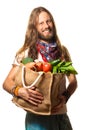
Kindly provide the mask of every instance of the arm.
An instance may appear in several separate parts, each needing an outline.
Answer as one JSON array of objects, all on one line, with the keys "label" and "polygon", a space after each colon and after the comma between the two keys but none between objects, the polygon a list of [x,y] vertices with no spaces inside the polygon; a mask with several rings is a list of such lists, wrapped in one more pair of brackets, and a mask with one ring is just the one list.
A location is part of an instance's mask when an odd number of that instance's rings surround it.
[{"label": "arm", "polygon": [[60,94],[59,100],[60,98],[60,103],[52,109],[52,112],[53,114],[57,112],[58,110],[62,108],[64,104],[66,104],[68,100],[75,91],[77,87],[77,80],[75,75],[73,74],[69,74],[71,75],[67,76],[69,83],[67,87],[65,92],[61,95]]},{"label": "arm", "polygon": [[[64,95],[66,99],[66,103],[72,94],[73,94],[77,87],[77,80],[75,75],[73,74],[69,74],[71,75],[67,75],[67,79],[68,77],[69,84],[66,91],[63,93],[63,97]],[[62,46],[63,55],[66,62],[67,61],[72,61],[71,58],[70,54],[67,48],[63,45]]]},{"label": "arm", "polygon": [[67,89],[63,94],[65,96],[66,100],[66,103],[70,97],[75,91],[77,87],[77,80],[75,75],[73,74],[69,74],[71,75],[67,76],[69,82],[69,86],[68,84]]},{"label": "arm", "polygon": [[12,67],[6,78],[3,83],[3,89],[10,93],[11,95],[12,93],[11,91],[12,89],[15,85],[14,79],[15,77],[15,75],[18,69],[18,66],[12,66]]},{"label": "arm", "polygon": [[[35,91],[35,87],[31,88],[33,89],[29,89],[22,87],[19,89],[18,90],[18,96],[28,101],[34,105],[38,105],[39,102],[40,104],[43,99],[42,93],[41,95],[39,92]],[[18,66],[16,65],[12,67],[6,78],[3,83],[3,89],[5,89],[8,93],[13,94],[12,91],[13,87],[15,86],[15,82],[14,81],[15,75],[18,69]]]}]

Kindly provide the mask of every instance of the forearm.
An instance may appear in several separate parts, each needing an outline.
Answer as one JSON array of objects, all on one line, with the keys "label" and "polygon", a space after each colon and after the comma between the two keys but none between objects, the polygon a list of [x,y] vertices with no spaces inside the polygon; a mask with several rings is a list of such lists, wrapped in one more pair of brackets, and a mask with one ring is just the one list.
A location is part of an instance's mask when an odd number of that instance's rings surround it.
[{"label": "forearm", "polygon": [[75,91],[77,87],[77,80],[75,76],[74,75],[70,75],[72,76],[68,77],[69,83],[66,89],[63,93],[63,96],[67,97],[66,98],[66,103],[68,100]]},{"label": "forearm", "polygon": [[74,93],[77,87],[77,81],[75,81],[77,80],[73,81],[68,85],[67,90],[70,94],[71,95]]},{"label": "forearm", "polygon": [[7,91],[8,93],[12,94],[12,90],[14,86],[15,88],[15,83],[12,79],[11,81],[9,78],[5,80],[3,84],[3,89]]},{"label": "forearm", "polygon": [[15,80],[14,82],[16,71],[17,73],[18,68],[17,65],[16,67],[12,67],[12,69],[11,69],[3,83],[3,90],[4,88],[7,92],[11,93],[13,92],[11,92],[12,90],[12,89],[15,85]]}]

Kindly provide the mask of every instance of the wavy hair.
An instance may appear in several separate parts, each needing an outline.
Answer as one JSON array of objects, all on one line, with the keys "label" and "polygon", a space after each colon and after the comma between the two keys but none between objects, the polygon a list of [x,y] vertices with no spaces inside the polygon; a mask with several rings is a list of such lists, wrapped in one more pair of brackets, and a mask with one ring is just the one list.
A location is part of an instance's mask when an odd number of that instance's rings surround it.
[{"label": "wavy hair", "polygon": [[26,31],[24,45],[20,49],[17,54],[20,53],[26,49],[29,48],[29,57],[33,58],[34,59],[38,58],[37,57],[38,52],[37,51],[36,47],[36,43],[38,39],[38,33],[36,27],[36,25],[38,21],[39,14],[42,12],[47,12],[49,15],[52,21],[54,30],[54,38],[53,36],[54,43],[55,41],[58,45],[60,51],[60,55],[62,55],[62,49],[60,41],[58,37],[55,24],[54,19],[52,15],[46,8],[42,7],[36,7],[38,8],[34,8],[31,13],[29,19],[27,29]]}]

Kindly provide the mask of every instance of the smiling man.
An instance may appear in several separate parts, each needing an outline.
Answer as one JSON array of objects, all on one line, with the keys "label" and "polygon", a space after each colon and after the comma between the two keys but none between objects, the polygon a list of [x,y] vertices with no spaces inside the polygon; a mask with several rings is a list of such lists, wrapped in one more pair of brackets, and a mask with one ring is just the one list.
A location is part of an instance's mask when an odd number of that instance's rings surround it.
[{"label": "smiling man", "polygon": [[[32,87],[32,90],[30,87],[29,89],[25,88],[22,86],[20,87],[15,85],[15,83],[14,79],[19,66],[24,58],[29,57],[34,59],[34,60],[38,59],[40,61],[47,62],[52,61],[56,59],[59,59],[67,61],[71,61],[70,55],[69,54],[66,48],[62,45],[61,44],[56,31],[56,28],[54,20],[51,14],[46,8],[42,7],[38,7],[34,9],[33,10],[30,16],[26,33],[25,38],[24,44],[23,45],[16,54],[14,62],[12,67],[3,84],[3,88],[8,92],[23,99],[32,104],[36,106],[37,106],[42,103],[42,102],[44,99],[44,95],[43,95],[39,92],[35,90],[35,86]],[[59,95],[60,101],[60,103],[52,109],[52,115],[46,116],[45,114],[44,116],[40,115],[36,115],[32,113],[28,112],[26,113],[25,128],[27,130],[72,130],[72,127],[69,119],[67,114],[66,105],[67,102],[70,97],[75,91],[77,87],[77,83],[76,76],[73,74],[69,74],[71,75],[65,75],[65,77],[67,77],[69,82],[68,86],[65,86],[64,89],[62,84],[59,89],[64,91]],[[58,77],[56,77],[56,80],[58,80]]]},{"label": "smiling man", "polygon": [[38,37],[40,40],[40,41],[44,42],[45,41],[47,43],[52,42],[53,38],[55,34],[54,33],[53,23],[51,18],[48,14],[47,12],[41,12],[37,21],[36,27],[38,32]]}]

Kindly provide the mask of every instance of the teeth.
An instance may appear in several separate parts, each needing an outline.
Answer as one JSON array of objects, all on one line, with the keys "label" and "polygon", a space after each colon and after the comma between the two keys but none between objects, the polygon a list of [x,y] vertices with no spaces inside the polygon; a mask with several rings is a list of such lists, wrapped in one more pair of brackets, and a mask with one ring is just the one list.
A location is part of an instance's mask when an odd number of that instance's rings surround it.
[{"label": "teeth", "polygon": [[43,32],[50,32],[50,30],[46,30]]}]

